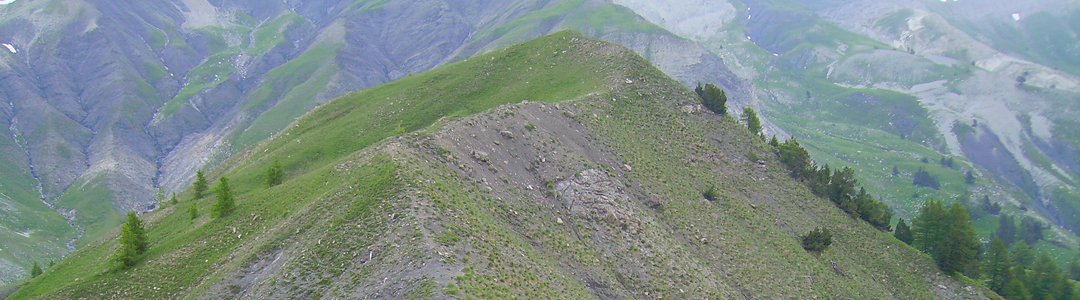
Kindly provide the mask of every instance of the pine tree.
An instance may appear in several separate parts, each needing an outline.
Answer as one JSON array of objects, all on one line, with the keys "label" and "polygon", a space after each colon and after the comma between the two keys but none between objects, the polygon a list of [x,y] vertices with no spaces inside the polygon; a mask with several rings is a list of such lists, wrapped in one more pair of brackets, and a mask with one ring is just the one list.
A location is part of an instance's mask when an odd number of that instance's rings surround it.
[{"label": "pine tree", "polygon": [[272,187],[282,183],[285,177],[285,170],[278,158],[274,157],[272,164],[268,168],[266,172],[267,180],[267,186]]},{"label": "pine tree", "polygon": [[138,256],[145,252],[149,246],[147,237],[141,221],[134,212],[127,212],[127,221],[122,225],[119,238],[120,247],[117,251],[116,256],[117,260],[125,266],[132,266],[137,262]]},{"label": "pine tree", "polygon": [[986,256],[986,264],[984,270],[984,274],[988,280],[988,288],[1000,294],[1011,279],[1010,271],[1011,267],[1008,250],[1004,242],[999,238],[994,238],[990,243],[988,252]]},{"label": "pine tree", "polygon": [[33,263],[32,261],[32,266],[30,272],[30,276],[31,278],[35,278],[43,273],[42,269],[36,261],[34,261]]},{"label": "pine tree", "polygon": [[226,177],[221,177],[219,180],[219,184],[217,188],[216,200],[211,209],[211,217],[216,218],[225,216],[231,213],[235,206],[235,200]]},{"label": "pine tree", "polygon": [[749,131],[756,135],[761,135],[762,126],[758,117],[755,110],[748,106],[744,107],[743,116],[743,120],[745,121]]},{"label": "pine tree", "polygon": [[701,99],[704,106],[712,112],[722,115],[727,115],[726,103],[727,99],[725,91],[712,84],[706,84],[703,89],[699,84],[695,91]]},{"label": "pine tree", "polygon": [[769,145],[775,148],[779,148],[780,144],[779,145],[778,138],[774,135],[773,135],[769,142]]},{"label": "pine tree", "polygon": [[899,176],[900,174],[900,173],[898,169],[896,166],[893,166],[892,171],[892,175],[895,176]]},{"label": "pine tree", "polygon": [[826,228],[817,227],[818,228],[801,237],[803,248],[808,251],[819,252],[819,253],[832,244],[832,233]]},{"label": "pine tree", "polygon": [[175,193],[173,193],[171,198],[170,203],[175,206],[176,205],[178,204],[178,198],[177,198]]},{"label": "pine tree", "polygon": [[909,245],[911,245],[913,241],[912,233],[909,227],[903,219],[900,219],[898,223],[894,232],[894,237],[903,242]]},{"label": "pine tree", "polygon": [[1015,266],[1019,266],[1025,268],[1030,267],[1036,259],[1034,251],[1029,248],[1028,244],[1025,241],[1021,240],[1014,245],[1011,255],[1012,262]]},{"label": "pine tree", "polygon": [[999,217],[997,230],[995,234],[997,237],[1001,238],[1006,245],[1010,245],[1014,243],[1016,239],[1016,226],[1011,216],[1002,213]]},{"label": "pine tree", "polygon": [[195,193],[195,199],[201,199],[204,195],[208,188],[208,183],[202,171],[203,170],[198,170],[196,174],[196,179],[193,184],[193,188]]},{"label": "pine tree", "polygon": [[779,145],[780,161],[792,174],[797,179],[808,179],[810,174],[813,170],[812,162],[808,153],[797,141],[795,138],[793,138]]},{"label": "pine tree", "polygon": [[975,182],[975,178],[972,171],[970,170],[969,169],[966,173],[965,179],[965,183],[969,185],[974,184]]}]

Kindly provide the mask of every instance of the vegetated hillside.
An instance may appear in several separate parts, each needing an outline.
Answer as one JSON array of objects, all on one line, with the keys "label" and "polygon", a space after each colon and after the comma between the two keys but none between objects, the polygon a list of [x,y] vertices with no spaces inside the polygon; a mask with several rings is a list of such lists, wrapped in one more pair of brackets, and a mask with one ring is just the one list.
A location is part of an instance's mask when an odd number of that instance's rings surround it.
[{"label": "vegetated hillside", "polygon": [[398,0],[240,1],[179,0],[135,1],[69,0],[17,0],[0,4],[0,102],[0,209],[0,237],[9,242],[0,250],[0,285],[27,277],[32,262],[44,264],[102,236],[118,224],[124,211],[147,210],[189,184],[197,169],[213,167],[231,155],[280,131],[297,117],[318,105],[349,92],[384,83],[533,37],[565,29],[577,29],[587,35],[628,45],[688,85],[698,80],[718,83],[733,91],[734,100],[749,99],[749,85],[728,71],[722,60],[695,43],[672,34],[638,17],[632,11],[602,0],[531,0],[497,1]]},{"label": "vegetated hillside", "polygon": [[[866,189],[890,204],[898,218],[910,219],[927,199],[961,200],[967,204],[980,234],[987,242],[997,226],[996,218],[977,201],[985,197],[1003,207],[1002,214],[1036,218],[1049,225],[1045,239],[1034,246],[1064,265],[1075,255],[1080,227],[1080,124],[1073,120],[1080,105],[1080,79],[1068,62],[1075,59],[1076,2],[1055,0],[1009,1],[860,0],[848,1],[801,1],[737,0],[700,3],[639,0],[616,0],[651,21],[702,44],[725,59],[731,71],[754,82],[756,95],[751,105],[760,112],[770,134],[797,137],[819,163],[853,166]],[[913,175],[922,169],[941,179],[938,188],[913,185]],[[937,163],[946,158],[954,160],[951,164]],[[972,172],[972,183],[967,182],[966,173]]]},{"label": "vegetated hillside", "polygon": [[[110,273],[108,257],[118,248],[112,235],[79,250],[22,287],[12,298],[334,298],[671,298],[977,298],[981,292],[938,273],[930,258],[843,212],[786,175],[769,146],[732,119],[703,110],[694,94],[626,48],[565,31],[338,98],[317,108],[274,137],[238,154],[209,174],[228,176],[239,201],[236,212],[216,220],[205,216],[214,196],[195,202],[186,201],[147,214],[150,249],[133,268]],[[798,236],[823,225],[835,234],[833,245],[819,255],[803,251]],[[288,180],[267,189],[262,173],[276,157],[284,163]],[[702,191],[713,186],[720,192],[717,201],[704,200]],[[191,221],[188,211],[193,204],[201,214]]]}]

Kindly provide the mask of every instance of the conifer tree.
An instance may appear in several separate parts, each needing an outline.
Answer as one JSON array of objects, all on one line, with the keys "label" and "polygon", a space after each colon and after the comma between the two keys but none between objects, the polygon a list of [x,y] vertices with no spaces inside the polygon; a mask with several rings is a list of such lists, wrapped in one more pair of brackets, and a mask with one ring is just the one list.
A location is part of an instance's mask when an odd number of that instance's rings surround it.
[{"label": "conifer tree", "polygon": [[774,135],[773,135],[769,142],[769,145],[775,148],[779,148],[780,144],[779,145],[778,138]]},{"label": "conifer tree", "polygon": [[125,266],[129,267],[133,265],[137,262],[138,256],[145,252],[149,246],[147,237],[141,221],[134,212],[127,212],[127,219],[121,227],[119,242],[120,246],[116,254],[117,260]]},{"label": "conifer tree", "polygon": [[999,215],[998,226],[995,236],[999,237],[1006,245],[1010,245],[1014,243],[1016,239],[1016,226],[1011,216],[1003,213]]},{"label": "conifer tree", "polygon": [[727,115],[726,103],[727,99],[725,91],[712,84],[707,84],[703,87],[699,84],[695,91],[701,99],[704,106],[711,111],[718,114],[723,115]]},{"label": "conifer tree", "polygon": [[1034,299],[1040,300],[1059,297],[1064,286],[1062,286],[1060,271],[1054,261],[1047,254],[1043,253],[1037,258],[1032,267],[1030,275],[1028,279],[1030,283],[1030,291]]},{"label": "conifer tree", "polygon": [[978,277],[977,259],[981,249],[977,238],[977,234],[964,207],[959,203],[954,203],[947,211],[940,200],[931,199],[920,209],[920,213],[913,221],[913,234],[916,246],[931,256],[942,271],[947,273],[962,272],[972,277]]},{"label": "conifer tree", "polygon": [[939,263],[943,271],[948,272],[962,272],[969,277],[974,278],[978,277],[978,258],[981,251],[981,246],[978,240],[978,236],[967,212],[965,207],[960,202],[954,202],[949,210],[949,216],[944,243],[942,250],[943,261]]},{"label": "conifer tree", "polygon": [[176,205],[178,204],[178,198],[177,198],[175,193],[173,193],[171,198],[170,203],[175,206]]},{"label": "conifer tree", "polygon": [[801,236],[803,248],[808,251],[819,252],[819,253],[831,245],[833,235],[829,229],[819,227],[803,236]]},{"label": "conifer tree", "polygon": [[196,179],[193,184],[193,188],[195,193],[195,199],[201,199],[204,195],[208,188],[208,183],[202,171],[203,170],[198,170],[196,174]]},{"label": "conifer tree", "polygon": [[969,169],[966,173],[965,179],[965,183],[969,185],[974,184],[975,182],[975,178],[972,171],[970,170]]},{"label": "conifer tree", "polygon": [[35,278],[43,273],[42,269],[36,261],[32,261],[32,266],[30,272],[30,278]]},{"label": "conifer tree", "polygon": [[995,238],[991,241],[986,258],[986,263],[984,273],[988,281],[987,287],[997,293],[1002,293],[1006,285],[1011,279],[1011,265],[1008,250],[1004,242],[999,238]]},{"label": "conifer tree", "polygon": [[1015,266],[1019,266],[1023,268],[1030,267],[1036,259],[1034,251],[1030,249],[1027,243],[1023,240],[1019,240],[1014,246],[1011,255],[1012,262]]},{"label": "conifer tree", "polygon": [[285,171],[279,159],[275,157],[273,161],[266,171],[267,181],[267,186],[272,187],[282,183],[285,177]]},{"label": "conifer tree", "polygon": [[228,182],[227,178],[223,176],[219,179],[219,183],[217,188],[216,199],[215,203],[211,206],[211,217],[216,218],[225,216],[231,213],[235,206],[235,200]]},{"label": "conifer tree", "polygon": [[898,223],[894,232],[894,237],[903,242],[909,245],[911,245],[913,241],[913,237],[910,228],[902,218],[901,218]]},{"label": "conifer tree", "polygon": [[1041,222],[1030,216],[1027,216],[1022,219],[1018,228],[1018,236],[1027,242],[1029,246],[1043,238],[1043,232],[1045,225]]},{"label": "conifer tree", "polygon": [[936,254],[944,237],[945,222],[947,217],[947,213],[941,201],[934,199],[930,199],[921,207],[919,213],[912,221],[912,226],[913,240],[916,248],[934,257],[935,261],[939,259]]},{"label": "conifer tree", "polygon": [[758,117],[755,110],[748,106],[744,107],[743,114],[743,120],[745,121],[749,131],[756,135],[761,135],[762,126]]},{"label": "conifer tree", "polygon": [[1021,280],[1014,279],[1009,281],[1003,289],[1000,295],[1006,299],[1011,300],[1031,300],[1032,296]]},{"label": "conifer tree", "polygon": [[789,170],[796,179],[808,179],[810,174],[813,170],[812,162],[808,153],[797,141],[795,138],[793,138],[779,145],[780,162]]}]

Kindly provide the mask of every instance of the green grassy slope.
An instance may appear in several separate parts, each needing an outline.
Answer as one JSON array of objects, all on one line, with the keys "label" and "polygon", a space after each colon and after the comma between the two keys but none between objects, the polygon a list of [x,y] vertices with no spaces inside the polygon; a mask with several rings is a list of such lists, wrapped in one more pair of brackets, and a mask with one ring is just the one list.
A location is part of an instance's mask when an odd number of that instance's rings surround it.
[{"label": "green grassy slope", "polygon": [[[649,298],[830,297],[861,298],[933,298],[939,293],[967,295],[960,283],[938,274],[928,257],[847,215],[787,177],[764,142],[753,137],[732,119],[694,110],[695,96],[629,50],[570,32],[561,32],[338,98],[315,109],[279,133],[228,160],[209,174],[228,176],[239,201],[236,212],[219,220],[205,217],[214,196],[165,208],[147,215],[151,248],[138,265],[124,271],[107,271],[117,242],[112,234],[81,249],[21,288],[12,298],[232,298],[242,295],[255,298],[358,298],[378,294],[393,298]],[[609,215],[574,212],[552,189],[591,170],[611,176],[619,210]],[[833,247],[818,256],[802,251],[796,236],[817,226],[829,226],[837,235]],[[264,186],[262,173],[275,156],[285,164],[289,180],[271,189]],[[703,186],[720,187],[724,199],[710,203],[700,196]],[[751,153],[767,160],[765,168],[745,158]],[[523,101],[562,102],[551,106],[536,103],[494,107]],[[492,161],[473,150],[491,148]],[[201,213],[192,221],[187,212],[192,205]],[[495,149],[513,146],[526,152]]]},{"label": "green grassy slope", "polygon": [[[508,48],[422,74],[345,96],[322,106],[252,152],[240,154],[248,157],[238,166],[226,164],[228,174],[241,201],[240,210],[235,216],[256,212],[265,217],[258,224],[288,221],[289,212],[348,182],[334,176],[335,185],[314,183],[328,177],[333,170],[331,163],[371,145],[389,136],[426,127],[441,117],[472,114],[501,104],[525,101],[550,101],[572,99],[600,90],[597,77],[591,75],[601,66],[611,69],[616,66],[585,63],[598,58],[592,54],[569,51],[570,39],[580,38],[565,32],[548,38],[555,43],[535,42]],[[119,289],[135,289],[149,294],[147,283],[165,276],[183,275],[184,279],[157,288],[178,292],[190,287],[213,271],[205,261],[224,259],[240,240],[193,249],[188,248],[190,244],[216,240],[228,222],[241,222],[243,218],[226,221],[213,221],[197,227],[187,220],[186,205],[197,205],[204,216],[211,201],[208,197],[199,202],[183,204],[180,209],[168,208],[151,217],[163,219],[151,227],[150,234],[157,247],[150,253],[171,253],[178,250],[191,251],[182,264],[176,264],[175,268],[135,268],[157,275],[144,278],[147,282],[135,281],[120,283]],[[19,294],[32,295],[46,291],[94,295],[104,292],[103,283],[117,282],[124,275],[113,273],[103,273],[109,253],[115,248],[110,236],[102,243],[93,243],[67,259],[47,275],[24,288]],[[261,184],[262,168],[274,156],[279,157],[296,179],[281,188],[264,191]],[[258,205],[273,199],[289,199],[288,205]],[[200,224],[207,221],[205,216],[197,220]],[[255,228],[245,227],[249,235]]]},{"label": "green grassy slope", "polygon": [[[0,138],[0,228],[6,229],[0,232],[0,257],[0,274],[5,278],[21,278],[29,276],[29,266],[34,260],[42,265],[68,251],[64,243],[75,237],[75,230],[67,223],[65,218],[41,201],[36,180],[31,172],[22,148],[15,142],[7,138]],[[7,128],[2,128],[0,132],[6,137],[12,136]]]}]

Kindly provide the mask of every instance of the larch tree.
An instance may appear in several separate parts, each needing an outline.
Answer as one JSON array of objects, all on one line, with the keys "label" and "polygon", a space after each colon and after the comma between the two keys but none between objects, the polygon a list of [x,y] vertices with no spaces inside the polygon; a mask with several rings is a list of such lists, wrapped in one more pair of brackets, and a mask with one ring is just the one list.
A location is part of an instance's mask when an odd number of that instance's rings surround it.
[{"label": "larch tree", "polygon": [[116,259],[124,266],[128,267],[132,266],[137,262],[139,255],[143,254],[148,249],[149,245],[145,230],[141,221],[134,212],[129,211],[125,222],[121,227],[119,242],[120,246],[116,254]]},{"label": "larch tree", "polygon": [[195,193],[195,199],[201,199],[209,187],[209,185],[204,174],[203,174],[202,170],[198,170],[196,174],[196,179],[193,184],[193,188]]},{"label": "larch tree", "polygon": [[1006,285],[1011,280],[1011,276],[1010,272],[1011,266],[1008,250],[1004,242],[999,238],[995,238],[990,242],[983,273],[988,281],[987,287],[997,293],[1002,293]]},{"label": "larch tree", "polygon": [[1029,268],[1036,259],[1036,254],[1028,245],[1025,241],[1019,240],[1014,246],[1011,254],[1011,258],[1012,262],[1015,266],[1019,266],[1023,268]]},{"label": "larch tree", "polygon": [[279,159],[275,157],[273,161],[266,171],[266,181],[267,187],[272,187],[282,183],[285,177],[285,170]]},{"label": "larch tree", "polygon": [[31,278],[35,278],[43,273],[43,271],[39,264],[35,261],[33,263],[32,261],[32,266],[30,272],[30,276]]},{"label": "larch tree", "polygon": [[235,207],[235,199],[228,182],[227,178],[223,176],[219,179],[219,183],[217,187],[216,200],[211,209],[211,217],[215,218],[219,218],[230,214]]},{"label": "larch tree", "polygon": [[743,120],[746,124],[749,131],[756,135],[760,135],[762,130],[762,126],[759,118],[755,110],[748,106],[743,108]]}]

